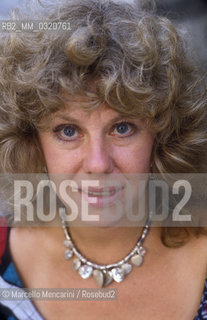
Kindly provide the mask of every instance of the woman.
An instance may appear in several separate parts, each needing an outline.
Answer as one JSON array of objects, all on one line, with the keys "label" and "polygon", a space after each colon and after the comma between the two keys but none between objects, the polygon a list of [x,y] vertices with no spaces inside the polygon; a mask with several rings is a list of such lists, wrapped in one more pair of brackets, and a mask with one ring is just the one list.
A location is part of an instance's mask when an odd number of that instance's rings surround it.
[{"label": "woman", "polygon": [[[1,287],[48,288],[97,288],[101,286],[118,289],[118,300],[106,301],[37,300],[20,302],[2,300],[0,306],[1,319],[155,319],[184,320],[207,318],[206,306],[207,300],[205,283],[207,259],[205,230],[198,228],[151,227],[147,212],[140,224],[126,225],[125,217],[130,213],[123,210],[122,215],[110,220],[117,210],[117,202],[123,204],[127,189],[126,181],[135,182],[150,173],[194,173],[203,171],[206,142],[206,102],[200,83],[196,80],[195,71],[186,53],[179,33],[168,19],[156,16],[153,12],[138,3],[132,5],[124,2],[90,0],[61,2],[59,6],[49,7],[38,19],[68,23],[61,26],[60,30],[1,35],[1,153],[0,160],[2,173],[46,173],[54,181],[53,188],[70,179],[77,202],[84,201],[89,211],[86,218],[93,214],[93,219],[79,219],[77,225],[68,222],[66,217],[71,208],[61,191],[57,191],[58,197],[65,206],[66,211],[60,210],[63,228],[57,215],[56,227],[49,227],[42,224],[35,228],[1,228]],[[137,188],[132,190],[132,211],[136,210]],[[103,225],[101,221],[105,207],[108,214]],[[90,185],[80,183],[87,180]]]}]

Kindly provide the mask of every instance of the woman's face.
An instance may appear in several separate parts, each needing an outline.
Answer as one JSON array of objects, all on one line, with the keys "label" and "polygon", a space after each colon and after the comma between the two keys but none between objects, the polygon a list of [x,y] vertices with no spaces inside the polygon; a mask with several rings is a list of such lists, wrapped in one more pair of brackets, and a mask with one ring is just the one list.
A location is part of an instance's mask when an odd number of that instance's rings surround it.
[{"label": "woman's face", "polygon": [[154,139],[154,135],[146,126],[144,121],[136,119],[127,118],[103,104],[93,111],[84,111],[80,106],[79,100],[69,102],[64,110],[56,113],[50,121],[48,130],[39,132],[39,137],[42,149],[45,157],[47,168],[49,173],[77,174],[124,174],[148,173],[150,168],[150,161],[152,148]]},{"label": "woman's face", "polygon": [[[99,215],[107,226],[111,224],[111,217],[113,216],[114,221],[121,221],[126,212],[133,212],[137,206],[138,193],[139,187],[136,182],[140,180],[138,174],[144,174],[149,172],[151,153],[154,139],[154,135],[146,126],[144,121],[124,117],[115,111],[103,104],[93,111],[85,111],[80,106],[81,100],[77,100],[69,103],[64,110],[57,112],[48,122],[49,130],[39,131],[39,138],[45,158],[49,175],[53,177],[58,190],[61,190],[60,185],[64,180],[69,181],[71,178],[76,184],[73,190],[67,191],[77,204],[79,212],[87,212],[87,206],[90,212],[94,212]],[[66,198],[57,191],[59,197],[66,207],[70,208],[66,203]],[[142,192],[139,198],[144,199]],[[86,187],[85,181],[90,182]],[[103,215],[104,208],[108,208]],[[95,221],[100,221],[99,216]],[[94,179],[99,180],[94,183]],[[83,203],[87,203],[86,208]],[[145,177],[145,185],[147,180]]]}]

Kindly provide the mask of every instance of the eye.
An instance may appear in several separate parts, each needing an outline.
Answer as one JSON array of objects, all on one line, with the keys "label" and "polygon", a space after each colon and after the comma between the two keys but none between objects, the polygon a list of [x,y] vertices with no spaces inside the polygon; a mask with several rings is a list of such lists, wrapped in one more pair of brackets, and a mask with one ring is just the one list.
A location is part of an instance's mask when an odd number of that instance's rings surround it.
[{"label": "eye", "polygon": [[72,141],[78,138],[79,136],[79,132],[77,127],[73,125],[60,125],[53,130],[53,131],[56,135],[57,138],[64,141]]},{"label": "eye", "polygon": [[75,128],[71,126],[69,126],[65,127],[65,128],[61,130],[63,135],[68,137],[72,137],[76,135],[76,133],[77,133]]},{"label": "eye", "polygon": [[126,137],[130,136],[135,133],[137,128],[136,127],[134,124],[126,122],[123,121],[123,122],[118,123],[113,126],[112,135],[117,135],[121,137]]}]

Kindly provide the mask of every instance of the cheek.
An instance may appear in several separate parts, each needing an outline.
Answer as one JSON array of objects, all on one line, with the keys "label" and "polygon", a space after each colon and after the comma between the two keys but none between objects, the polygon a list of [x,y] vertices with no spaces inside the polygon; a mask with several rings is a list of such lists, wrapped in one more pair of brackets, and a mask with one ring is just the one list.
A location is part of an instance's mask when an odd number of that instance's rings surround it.
[{"label": "cheek", "polygon": [[72,173],[76,171],[80,161],[78,160],[79,156],[77,152],[73,150],[73,152],[68,152],[68,150],[63,147],[57,147],[57,142],[53,142],[55,141],[49,137],[48,137],[46,133],[42,133],[40,134],[39,135],[39,139],[41,147],[43,152],[47,167],[49,173],[66,173],[70,172]]},{"label": "cheek", "polygon": [[148,173],[150,170],[151,159],[151,155],[153,144],[154,139],[151,136],[146,138],[139,141],[135,144],[127,148],[127,150],[123,150],[119,152],[117,152],[117,159],[119,153],[119,160],[120,168],[121,166],[123,172],[132,173]]},{"label": "cheek", "polygon": [[46,152],[45,157],[47,165],[48,171],[52,173],[76,173],[80,165],[80,161],[78,153],[74,152],[69,152],[65,150],[53,150],[49,149],[51,150],[46,150],[49,152]]}]

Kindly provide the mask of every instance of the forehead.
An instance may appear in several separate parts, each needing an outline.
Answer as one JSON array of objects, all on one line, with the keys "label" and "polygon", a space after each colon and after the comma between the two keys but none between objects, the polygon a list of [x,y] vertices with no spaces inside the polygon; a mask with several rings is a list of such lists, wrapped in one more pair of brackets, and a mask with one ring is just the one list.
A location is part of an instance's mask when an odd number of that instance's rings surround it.
[{"label": "forehead", "polygon": [[74,96],[67,99],[63,107],[55,113],[51,114],[51,118],[53,119],[57,118],[64,119],[71,118],[84,121],[97,118],[97,122],[99,118],[99,120],[109,120],[113,118],[136,118],[138,121],[138,117],[135,117],[129,114],[124,113],[114,109],[111,107],[105,102],[98,102],[88,98],[87,96]]},{"label": "forehead", "polygon": [[73,101],[75,102],[70,102],[65,105],[64,109],[60,110],[54,114],[52,118],[60,118],[65,119],[69,118],[72,119],[76,119],[85,122],[85,121],[93,119],[93,120],[97,119],[101,120],[105,120],[117,117],[121,117],[121,114],[118,112],[109,107],[106,103],[103,103],[96,107],[95,108],[90,106],[90,104],[86,103],[82,103],[79,101]]},{"label": "forehead", "polygon": [[49,130],[50,126],[54,123],[67,122],[72,122],[75,124],[83,126],[83,125],[96,126],[101,124],[104,125],[108,125],[117,121],[126,120],[135,120],[137,124],[142,127],[146,127],[151,130],[151,124],[146,117],[142,117],[134,114],[128,110],[128,112],[123,112],[123,110],[115,109],[107,104],[106,102],[100,102],[86,95],[73,95],[69,96],[64,96],[63,104],[59,106],[58,110],[43,118],[39,123],[37,127],[38,130]]}]

